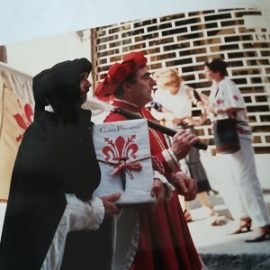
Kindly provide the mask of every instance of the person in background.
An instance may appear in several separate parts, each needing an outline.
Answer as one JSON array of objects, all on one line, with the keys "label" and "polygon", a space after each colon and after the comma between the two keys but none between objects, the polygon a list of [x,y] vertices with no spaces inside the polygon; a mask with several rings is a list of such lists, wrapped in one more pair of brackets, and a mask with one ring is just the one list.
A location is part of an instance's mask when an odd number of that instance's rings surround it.
[{"label": "person in background", "polygon": [[240,143],[240,150],[234,153],[222,154],[223,165],[228,164],[227,170],[228,174],[226,178],[226,183],[229,192],[224,192],[223,197],[231,212],[233,217],[238,223],[231,233],[237,234],[246,231],[250,231],[252,225],[254,228],[251,238],[244,240],[247,242],[256,242],[269,239],[270,233],[270,221],[267,209],[265,204],[261,187],[256,171],[254,156],[254,151],[252,145],[252,131],[248,122],[247,109],[240,91],[234,82],[227,77],[227,63],[221,59],[215,59],[204,64],[204,71],[206,79],[213,82],[209,99],[209,110],[213,116],[213,121],[220,119],[234,118],[238,121],[236,127]]},{"label": "person in background", "polygon": [[[60,269],[64,252],[67,233],[74,231],[80,231],[73,240],[79,239],[80,241],[69,243],[79,250],[86,250],[87,257],[73,252],[69,257],[70,266],[61,269],[108,269],[108,267],[99,268],[91,251],[97,243],[91,242],[92,236],[95,232],[90,232],[99,228],[105,219],[119,212],[114,202],[119,198],[121,194],[113,194],[109,196],[100,198],[92,198],[92,193],[99,184],[100,180],[100,169],[96,158],[91,136],[91,112],[82,110],[81,105],[85,100],[91,83],[87,79],[92,68],[91,64],[86,58],[58,63],[51,68],[44,70],[33,78],[33,91],[35,102],[35,109],[34,120],[25,133],[19,148],[14,167],[0,246],[0,270],[7,270],[19,269],[26,270],[37,270],[42,269],[47,270]],[[110,256],[103,252],[103,259],[110,266]],[[103,244],[108,244],[109,235],[105,237]]]},{"label": "person in background", "polygon": [[[159,109],[159,114],[155,113],[156,116],[163,121],[166,126],[173,128],[177,130],[185,128],[189,128],[195,133],[194,126],[202,125],[207,119],[206,107],[208,98],[204,95],[196,92],[196,90],[184,84],[183,80],[177,69],[168,69],[159,71],[154,74],[157,84],[157,89],[154,94],[153,101],[161,105]],[[218,225],[222,225],[226,223],[226,220],[224,216],[220,216],[214,209],[214,205],[209,201],[208,192],[212,190],[212,189],[208,180],[205,169],[201,161],[200,156],[199,149],[192,147],[185,159],[180,161],[183,169],[186,164],[188,174],[196,181],[198,186],[197,197],[202,207],[206,212],[210,219],[210,224],[214,226]],[[188,203],[184,200],[183,196],[179,196],[185,215],[187,221],[192,221],[192,217],[189,208]],[[202,114],[198,117],[192,117],[192,108],[193,104],[201,108]]]},{"label": "person in background", "polygon": [[[124,209],[118,218],[117,229],[120,239],[116,239],[116,252],[113,262],[113,269],[152,270],[178,270],[183,269],[188,270],[203,269],[203,265],[194,245],[179,203],[177,192],[173,191],[171,200],[162,201],[156,205],[153,211],[149,211],[148,207],[142,207],[135,209]],[[145,105],[152,100],[151,92],[155,83],[146,67],[147,63],[147,59],[142,52],[132,52],[123,57],[123,62],[113,64],[109,69],[104,79],[98,86],[95,92],[96,96],[103,99],[112,95],[112,104],[115,106],[137,114],[147,119],[155,120],[149,110],[145,109]],[[155,185],[159,185],[162,181],[166,187],[168,185],[167,180],[174,184],[177,191],[186,196],[187,199],[193,199],[196,194],[195,182],[187,176],[180,170],[178,160],[185,157],[193,144],[198,141],[194,134],[183,130],[178,132],[173,138],[171,147],[169,148],[162,133],[156,130],[150,128],[149,132],[151,155],[160,161],[164,168],[164,174],[166,177],[163,181],[161,176],[155,178]],[[105,122],[128,120],[127,118],[117,112],[112,112],[105,118]],[[117,247],[122,247],[118,254]],[[127,236],[127,228],[131,232]]]}]

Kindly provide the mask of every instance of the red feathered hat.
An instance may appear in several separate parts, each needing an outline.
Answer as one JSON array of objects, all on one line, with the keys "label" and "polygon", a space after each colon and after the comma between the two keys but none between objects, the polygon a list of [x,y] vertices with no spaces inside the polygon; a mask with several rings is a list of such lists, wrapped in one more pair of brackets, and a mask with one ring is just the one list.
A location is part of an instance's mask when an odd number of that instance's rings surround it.
[{"label": "red feathered hat", "polygon": [[139,69],[145,66],[146,66],[147,60],[145,57],[143,52],[132,52],[123,57],[123,62],[121,63],[116,63],[111,66],[108,71],[104,79],[97,87],[95,91],[95,95],[99,98],[110,97],[108,96],[114,95],[114,94],[116,90],[124,81],[130,77]]}]

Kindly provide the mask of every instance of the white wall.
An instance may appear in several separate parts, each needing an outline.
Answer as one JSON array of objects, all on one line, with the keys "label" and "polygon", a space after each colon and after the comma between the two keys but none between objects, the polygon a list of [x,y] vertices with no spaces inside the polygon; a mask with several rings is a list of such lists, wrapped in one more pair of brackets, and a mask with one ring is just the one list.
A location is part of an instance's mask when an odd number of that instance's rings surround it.
[{"label": "white wall", "polygon": [[51,66],[59,62],[66,60],[71,60],[75,58],[85,57],[90,59],[90,30],[82,32],[84,33],[82,40],[75,32],[66,34],[59,35],[51,37],[38,39],[32,39],[27,41],[10,44],[6,45],[7,51],[8,65],[29,75],[33,76],[42,70]]},{"label": "white wall", "polygon": [[132,19],[141,19],[182,12],[215,8],[222,8],[243,7],[243,5],[251,7],[258,7],[265,10],[270,9],[270,0],[188,0],[135,0],[98,0],[100,1],[92,0],[56,0],[30,0],[24,1],[10,0],[8,1],[1,1],[0,18],[0,45],[30,39],[36,37],[41,37],[96,27],[96,26],[105,25]]}]

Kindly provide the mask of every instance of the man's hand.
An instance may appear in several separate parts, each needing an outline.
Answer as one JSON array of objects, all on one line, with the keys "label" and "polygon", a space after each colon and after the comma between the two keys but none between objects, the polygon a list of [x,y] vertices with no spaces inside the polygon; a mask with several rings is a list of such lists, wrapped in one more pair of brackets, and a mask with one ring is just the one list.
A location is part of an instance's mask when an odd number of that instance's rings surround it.
[{"label": "man's hand", "polygon": [[153,187],[151,191],[151,196],[155,196],[157,201],[156,200],[156,204],[162,203],[161,202],[164,200],[165,196],[165,189],[164,184],[160,181],[156,179],[154,179],[154,183]]},{"label": "man's hand", "polygon": [[162,174],[165,174],[165,169],[163,163],[156,157],[152,155],[151,157],[153,170],[155,170]]},{"label": "man's hand", "polygon": [[191,148],[195,142],[199,141],[199,138],[194,135],[191,131],[187,129],[188,130],[179,130],[173,137],[171,149],[179,160],[185,157],[188,153]]},{"label": "man's hand", "polygon": [[121,193],[114,193],[114,194],[106,196],[100,197],[100,198],[103,202],[103,203],[105,210],[105,216],[107,217],[111,217],[116,214],[119,214],[120,210],[115,203],[120,197],[121,195]]},{"label": "man's hand", "polygon": [[190,201],[195,199],[197,194],[197,190],[198,190],[197,184],[195,180],[187,176],[185,177],[187,178],[184,178],[185,183],[188,190],[188,191],[185,195],[185,197],[184,195],[186,201]]},{"label": "man's hand", "polygon": [[184,196],[186,201],[189,201],[195,199],[197,192],[197,184],[195,180],[191,178],[181,171],[177,171],[173,176],[173,181],[178,193],[179,194]]}]

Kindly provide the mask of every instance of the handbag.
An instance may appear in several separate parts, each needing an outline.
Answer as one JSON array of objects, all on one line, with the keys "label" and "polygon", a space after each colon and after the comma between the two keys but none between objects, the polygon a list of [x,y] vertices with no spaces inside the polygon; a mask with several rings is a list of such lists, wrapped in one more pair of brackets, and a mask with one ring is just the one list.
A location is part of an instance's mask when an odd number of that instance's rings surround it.
[{"label": "handbag", "polygon": [[237,120],[233,118],[227,118],[229,119],[225,119],[217,120],[213,125],[214,142],[216,146],[216,152],[219,153],[224,154],[228,154],[233,153],[239,150],[240,150],[240,143],[239,138],[236,127],[237,123]]}]

